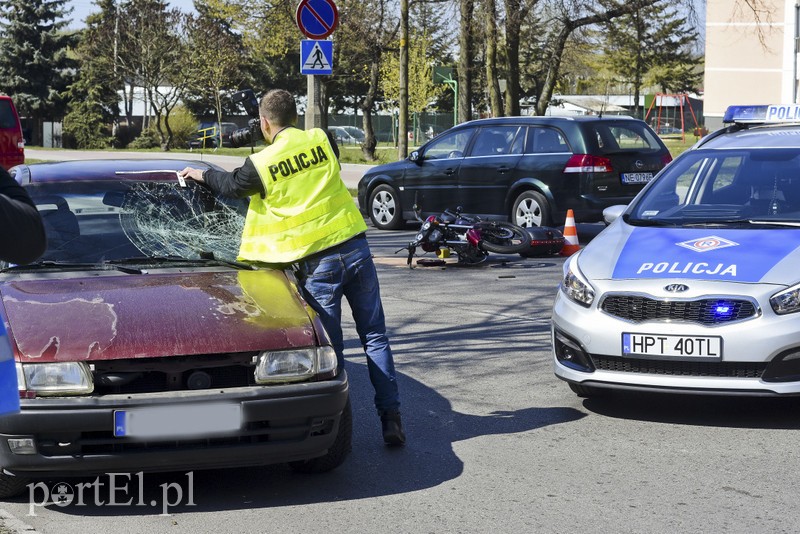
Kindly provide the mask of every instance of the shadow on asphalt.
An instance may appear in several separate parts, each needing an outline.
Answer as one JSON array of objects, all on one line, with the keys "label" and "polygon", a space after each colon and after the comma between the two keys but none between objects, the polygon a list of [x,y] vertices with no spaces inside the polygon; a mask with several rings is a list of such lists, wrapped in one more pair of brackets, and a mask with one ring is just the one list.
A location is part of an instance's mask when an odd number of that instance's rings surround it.
[{"label": "shadow on asphalt", "polygon": [[[382,443],[379,420],[372,404],[372,388],[365,364],[348,362],[354,417],[353,451],[342,466],[331,472],[317,475],[297,474],[284,465],[193,472],[193,506],[175,504],[167,510],[180,521],[179,514],[225,510],[267,508],[368,498],[418,491],[438,486],[461,475],[465,466],[453,450],[453,443],[487,435],[526,432],[549,426],[578,420],[586,415],[572,408],[529,408],[513,411],[499,411],[483,416],[460,413],[452,409],[448,400],[421,382],[404,375],[397,376],[403,399],[404,426],[409,440],[404,448],[388,448]],[[157,514],[161,512],[165,488],[173,490],[167,495],[171,502],[179,503],[178,486],[182,492],[182,503],[188,502],[188,473],[143,474],[144,487],[139,489],[137,476],[117,480],[116,502],[134,501],[130,506],[109,506],[108,479],[103,477],[99,498],[105,505],[97,507],[93,488],[85,491],[84,506],[46,506],[49,510],[67,515],[91,516],[128,516]],[[63,480],[75,488],[78,483],[91,483],[95,478]],[[28,503],[27,493],[14,501]],[[125,491],[118,489],[127,483]]]},{"label": "shadow on asphalt", "polygon": [[692,395],[659,393],[615,392],[607,396],[585,399],[583,403],[584,408],[593,413],[607,417],[658,423],[750,429],[800,429],[800,420],[796,415],[800,409],[800,397],[741,397],[710,395]]}]

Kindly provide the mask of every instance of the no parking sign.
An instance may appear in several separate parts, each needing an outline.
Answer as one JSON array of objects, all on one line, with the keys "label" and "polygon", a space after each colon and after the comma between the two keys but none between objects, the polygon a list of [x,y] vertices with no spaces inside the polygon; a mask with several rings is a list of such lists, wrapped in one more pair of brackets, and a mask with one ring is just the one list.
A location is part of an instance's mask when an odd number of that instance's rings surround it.
[{"label": "no parking sign", "polygon": [[338,24],[338,10],[333,0],[302,0],[299,4],[296,11],[296,21],[298,27],[303,34],[310,39],[315,40],[325,39],[332,34]]}]

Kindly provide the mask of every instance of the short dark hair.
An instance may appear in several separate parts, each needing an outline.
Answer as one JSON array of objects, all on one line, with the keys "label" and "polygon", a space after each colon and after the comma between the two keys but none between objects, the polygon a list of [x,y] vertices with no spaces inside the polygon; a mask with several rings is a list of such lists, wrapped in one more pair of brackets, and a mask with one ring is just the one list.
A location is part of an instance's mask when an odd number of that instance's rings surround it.
[{"label": "short dark hair", "polygon": [[286,126],[293,125],[297,120],[297,110],[296,103],[293,96],[287,91],[282,89],[274,89],[267,92],[261,99],[259,109],[260,114],[271,122],[279,126]]}]

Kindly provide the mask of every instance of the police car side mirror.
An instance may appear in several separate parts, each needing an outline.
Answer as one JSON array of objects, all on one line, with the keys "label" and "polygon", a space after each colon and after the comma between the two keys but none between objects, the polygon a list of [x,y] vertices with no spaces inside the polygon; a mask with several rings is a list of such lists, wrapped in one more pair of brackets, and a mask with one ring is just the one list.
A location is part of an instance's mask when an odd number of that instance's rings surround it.
[{"label": "police car side mirror", "polygon": [[603,211],[603,219],[606,225],[610,225],[613,221],[620,217],[627,208],[627,205],[615,205],[605,208]]},{"label": "police car side mirror", "polygon": [[421,156],[419,151],[416,150],[411,152],[408,159],[413,162],[420,164],[421,164],[422,160]]}]

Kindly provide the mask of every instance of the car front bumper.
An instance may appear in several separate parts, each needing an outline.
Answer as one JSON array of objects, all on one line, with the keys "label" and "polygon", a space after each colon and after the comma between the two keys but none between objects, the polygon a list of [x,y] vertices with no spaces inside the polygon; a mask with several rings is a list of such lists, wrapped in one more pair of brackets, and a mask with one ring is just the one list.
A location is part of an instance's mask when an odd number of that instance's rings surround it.
[{"label": "car front bumper", "polygon": [[[710,327],[688,322],[647,321],[639,323],[623,321],[598,309],[597,305],[604,293],[599,291],[594,305],[587,309],[569,300],[560,289],[553,304],[551,342],[555,376],[571,383],[601,388],[737,395],[800,395],[800,364],[793,364],[793,354],[800,356],[800,315],[777,316],[769,309],[760,308],[754,318]],[[623,333],[655,335],[721,337],[722,357],[718,362],[687,358],[668,358],[630,357],[622,354]],[[577,347],[577,365],[565,357],[565,341],[568,351]],[[784,357],[788,363],[780,367],[776,363]],[[588,366],[580,362],[583,357],[590,362]],[[626,281],[628,288],[638,282]],[[759,295],[758,302],[764,302],[763,295]]]},{"label": "car front bumper", "polygon": [[[309,459],[324,455],[336,440],[340,419],[348,401],[349,387],[346,372],[341,372],[335,379],[321,382],[197,391],[183,391],[128,395],[108,395],[98,398],[66,397],[23,400],[21,412],[0,418],[0,466],[7,472],[24,477],[69,476],[87,476],[115,472],[146,472],[220,468],[281,463]],[[115,412],[158,407],[178,408],[182,406],[209,407],[221,403],[241,406],[241,426],[239,430],[211,436],[193,435],[174,438],[134,438],[114,436]],[[8,441],[33,437],[36,448],[35,454],[14,454]]]}]

